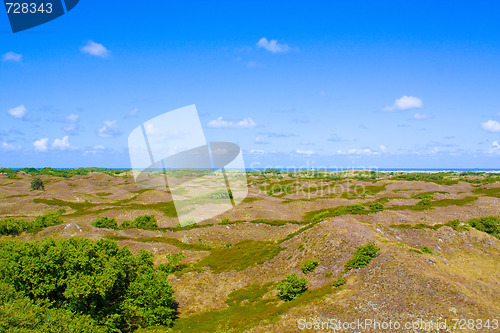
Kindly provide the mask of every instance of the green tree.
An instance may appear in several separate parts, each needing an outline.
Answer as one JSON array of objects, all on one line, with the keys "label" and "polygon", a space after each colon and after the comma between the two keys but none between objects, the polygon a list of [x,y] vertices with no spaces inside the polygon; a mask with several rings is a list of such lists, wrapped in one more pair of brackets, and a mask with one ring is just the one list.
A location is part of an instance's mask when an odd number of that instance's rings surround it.
[{"label": "green tree", "polygon": [[308,280],[302,277],[299,278],[297,274],[293,273],[293,274],[286,275],[286,279],[279,281],[275,289],[278,290],[277,296],[281,299],[285,301],[290,301],[298,298],[301,294],[307,290],[307,286]]},{"label": "green tree", "polygon": [[31,182],[31,187],[30,185],[31,190],[44,190],[44,184],[41,178],[37,177],[34,177]]},{"label": "green tree", "polygon": [[345,270],[347,271],[354,268],[360,268],[365,266],[375,257],[376,257],[380,248],[373,243],[369,243],[363,246],[359,246],[353,255],[353,256],[345,265]]}]

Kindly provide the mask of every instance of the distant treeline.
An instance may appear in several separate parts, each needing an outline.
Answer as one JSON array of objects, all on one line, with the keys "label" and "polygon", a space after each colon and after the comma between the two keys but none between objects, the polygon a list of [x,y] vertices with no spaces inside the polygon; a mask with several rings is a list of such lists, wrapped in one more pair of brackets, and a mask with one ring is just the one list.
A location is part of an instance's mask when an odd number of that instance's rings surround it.
[{"label": "distant treeline", "polygon": [[89,168],[63,169],[51,168],[22,168],[18,169],[8,168],[0,168],[0,173],[4,173],[8,175],[12,175],[14,176],[19,172],[23,172],[32,176],[44,175],[48,175],[68,178],[77,175],[88,175],[94,172],[112,175],[115,175],[129,171],[131,169],[119,169],[103,168],[91,167]]}]

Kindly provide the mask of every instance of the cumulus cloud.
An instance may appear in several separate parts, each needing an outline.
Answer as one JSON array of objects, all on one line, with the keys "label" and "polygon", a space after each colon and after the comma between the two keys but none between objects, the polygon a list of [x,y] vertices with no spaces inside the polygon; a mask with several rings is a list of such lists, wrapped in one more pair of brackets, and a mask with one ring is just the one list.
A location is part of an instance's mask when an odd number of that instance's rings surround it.
[{"label": "cumulus cloud", "polygon": [[33,142],[33,144],[35,151],[44,152],[48,151],[47,150],[47,146],[49,139],[47,138],[42,138]]},{"label": "cumulus cloud", "polygon": [[223,117],[219,117],[215,120],[212,120],[207,123],[208,128],[209,127],[216,128],[252,128],[256,126],[257,124],[250,118],[249,117],[236,122],[234,121],[224,120]]},{"label": "cumulus cloud", "polygon": [[85,156],[91,154],[96,155],[94,154],[102,153],[105,151],[105,147],[102,145],[96,145],[90,148],[87,148],[83,154],[83,156]]},{"label": "cumulus cloud", "polygon": [[270,132],[259,132],[259,134],[261,134],[265,135],[269,137],[276,138],[277,138],[296,137],[297,135],[293,133],[288,133]]},{"label": "cumulus cloud", "polygon": [[86,45],[80,48],[81,52],[94,56],[105,58],[109,56],[110,52],[106,47],[101,44],[97,43],[93,41],[88,41]]},{"label": "cumulus cloud", "polygon": [[378,155],[381,153],[379,152],[375,152],[367,148],[362,149],[352,148],[354,149],[344,150],[337,150],[337,154],[342,155]]},{"label": "cumulus cloud", "polygon": [[290,47],[286,44],[281,44],[276,41],[278,40],[269,40],[266,38],[261,38],[256,44],[258,48],[263,48],[272,53],[285,53],[289,51]]},{"label": "cumulus cloud", "polygon": [[315,154],[313,150],[303,150],[299,149],[295,151],[297,154],[304,155],[310,155]]},{"label": "cumulus cloud", "polygon": [[250,149],[250,153],[253,154],[263,154],[266,152],[263,150],[252,149],[251,151]]},{"label": "cumulus cloud", "polygon": [[3,151],[13,151],[20,150],[22,147],[18,145],[10,144],[4,141],[1,146]]},{"label": "cumulus cloud", "polygon": [[63,128],[64,131],[71,133],[75,133],[78,131],[79,127],[79,116],[74,114],[71,114],[65,118],[65,125]]},{"label": "cumulus cloud", "polygon": [[5,62],[9,61],[16,62],[21,62],[22,60],[22,54],[20,54],[12,52],[8,52],[2,55],[2,61]]},{"label": "cumulus cloud", "polygon": [[15,107],[8,110],[7,112],[12,116],[16,118],[23,118],[27,112],[27,110],[24,105],[20,105],[20,106]]},{"label": "cumulus cloud", "polygon": [[482,128],[487,131],[492,132],[500,132],[500,124],[498,121],[492,120],[488,120],[488,121],[481,123]]},{"label": "cumulus cloud", "polygon": [[413,116],[413,119],[417,120],[421,120],[430,119],[432,116],[428,114],[415,113]]},{"label": "cumulus cloud", "polygon": [[67,150],[69,147],[69,140],[68,136],[64,136],[63,138],[59,139],[57,138],[53,141],[52,146],[53,149],[63,150]]},{"label": "cumulus cloud", "polygon": [[333,142],[338,142],[345,141],[336,134],[334,134],[332,135],[328,138],[328,141]]},{"label": "cumulus cloud", "polygon": [[114,120],[110,121],[105,121],[103,122],[103,126],[97,130],[97,134],[101,137],[106,138],[110,138],[119,136],[122,132],[120,128],[117,124],[117,120]]},{"label": "cumulus cloud", "polygon": [[395,111],[411,109],[417,108],[421,108],[423,105],[423,103],[421,99],[416,97],[411,96],[407,96],[405,95],[400,98],[395,100],[393,104],[394,105],[384,107],[382,111]]},{"label": "cumulus cloud", "polygon": [[256,137],[255,142],[257,144],[269,144],[269,142],[265,140],[260,137]]}]

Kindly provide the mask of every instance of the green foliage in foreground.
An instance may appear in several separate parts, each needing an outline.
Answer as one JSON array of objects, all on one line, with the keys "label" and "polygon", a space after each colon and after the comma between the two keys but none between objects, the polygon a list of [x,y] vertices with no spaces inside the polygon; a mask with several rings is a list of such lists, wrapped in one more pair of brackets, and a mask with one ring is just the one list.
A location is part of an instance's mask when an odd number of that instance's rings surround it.
[{"label": "green foliage in foreground", "polygon": [[359,246],[353,255],[353,256],[345,265],[345,272],[354,268],[361,268],[365,266],[375,257],[376,257],[380,248],[373,243],[369,243],[363,246]]},{"label": "green foliage in foreground", "polygon": [[497,216],[487,216],[489,217],[474,218],[469,220],[467,223],[477,230],[485,232],[495,237],[500,239],[500,218]]},{"label": "green foliage in foreground", "polygon": [[119,247],[115,242],[104,239],[94,241],[83,238],[73,238],[62,240],[49,238],[38,242],[27,242],[5,241],[0,242],[0,326],[7,327],[14,332],[127,332],[134,328],[156,325],[171,325],[176,313],[176,305],[172,287],[166,282],[167,274],[162,270],[154,270],[152,254],[142,250],[138,256],[134,256],[127,247]]},{"label": "green foliage in foreground", "polygon": [[296,273],[292,274],[286,275],[286,279],[279,281],[276,286],[276,290],[278,290],[277,296],[281,299],[285,301],[290,301],[298,298],[301,294],[307,290],[307,286],[308,280],[302,277],[300,279]]},{"label": "green foliage in foreground", "polygon": [[44,190],[44,184],[42,180],[38,177],[36,177],[32,179],[30,187],[31,190]]},{"label": "green foliage in foreground", "polygon": [[304,262],[301,267],[303,273],[306,274],[315,270],[319,263],[320,262],[316,259],[309,259]]},{"label": "green foliage in foreground", "polygon": [[61,216],[65,211],[62,209],[54,212],[49,212],[38,216],[33,220],[28,220],[16,218],[8,218],[0,220],[0,235],[17,235],[25,231],[30,231],[56,225],[63,223]]}]

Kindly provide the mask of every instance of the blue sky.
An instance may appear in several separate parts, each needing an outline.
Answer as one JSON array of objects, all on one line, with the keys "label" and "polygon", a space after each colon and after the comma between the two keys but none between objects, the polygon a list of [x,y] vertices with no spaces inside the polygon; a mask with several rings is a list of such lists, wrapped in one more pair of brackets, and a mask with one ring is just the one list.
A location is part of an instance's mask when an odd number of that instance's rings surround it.
[{"label": "blue sky", "polygon": [[285,1],[230,1],[205,2],[159,1],[103,1],[81,0],[79,5],[67,14],[44,25],[16,34],[11,33],[5,10],[0,10],[0,164],[5,167],[79,167],[83,166],[130,167],[127,145],[128,134],[138,125],[165,112],[196,103],[207,141],[234,141],[242,147],[247,167],[278,167],[483,168],[500,168],[500,3],[496,1]]}]

